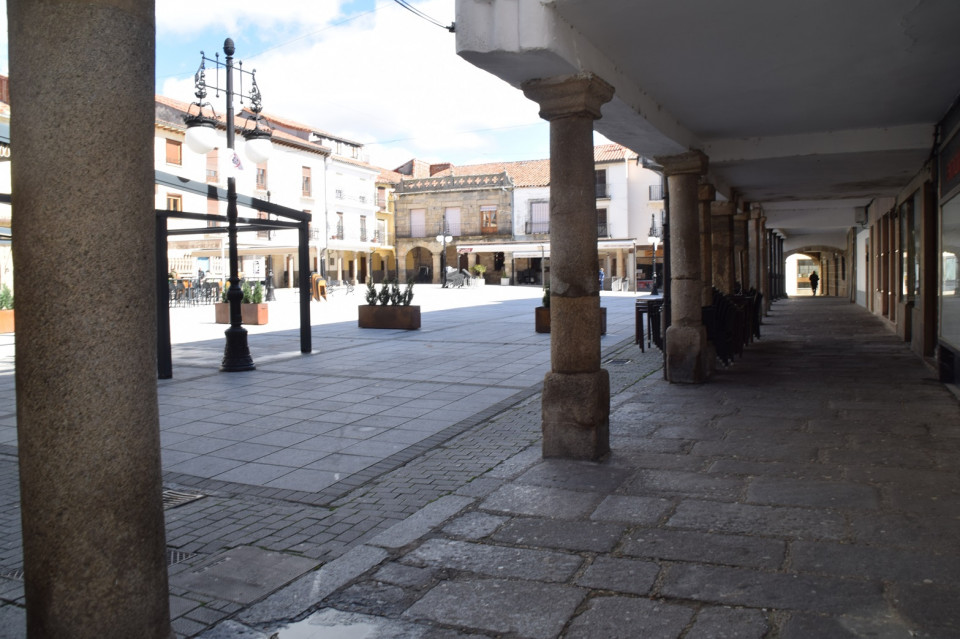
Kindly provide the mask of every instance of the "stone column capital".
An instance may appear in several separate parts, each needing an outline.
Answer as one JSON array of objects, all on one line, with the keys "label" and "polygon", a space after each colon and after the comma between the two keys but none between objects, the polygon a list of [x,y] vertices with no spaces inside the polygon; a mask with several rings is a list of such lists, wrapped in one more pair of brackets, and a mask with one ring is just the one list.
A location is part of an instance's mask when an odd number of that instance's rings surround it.
[{"label": "stone column capital", "polygon": [[682,154],[670,156],[658,156],[653,159],[663,167],[663,174],[668,177],[676,175],[690,174],[695,175],[705,175],[708,169],[708,157],[702,152],[698,150],[694,150]]},{"label": "stone column capital", "polygon": [[601,116],[601,106],[612,99],[615,88],[594,74],[579,74],[574,75],[532,80],[523,83],[521,87],[526,97],[540,104],[540,117],[549,121],[565,117],[584,116],[599,120]]},{"label": "stone column capital", "polygon": [[711,213],[715,216],[733,216],[735,213],[735,205],[731,202],[727,201],[723,202],[715,202],[711,202]]},{"label": "stone column capital", "polygon": [[716,188],[711,184],[702,184],[698,186],[698,200],[702,202],[711,202],[715,200],[716,194]]}]

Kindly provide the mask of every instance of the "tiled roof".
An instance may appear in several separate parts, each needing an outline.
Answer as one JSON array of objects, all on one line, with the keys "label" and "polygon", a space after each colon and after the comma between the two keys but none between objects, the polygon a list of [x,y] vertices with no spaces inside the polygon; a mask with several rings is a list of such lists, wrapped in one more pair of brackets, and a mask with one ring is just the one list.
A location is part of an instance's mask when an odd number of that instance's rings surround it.
[{"label": "tiled roof", "polygon": [[392,170],[380,168],[380,173],[376,181],[383,183],[398,184],[405,176],[402,174]]},{"label": "tiled roof", "polygon": [[638,155],[630,150],[618,144],[606,144],[604,145],[598,145],[594,147],[595,162],[599,163],[623,161],[625,159],[635,159]]},{"label": "tiled roof", "polygon": [[446,170],[438,172],[433,177],[458,177],[478,175],[490,175],[502,173],[508,173],[516,188],[527,187],[542,187],[549,186],[549,159],[514,162],[499,162],[461,166],[454,166]]},{"label": "tiled roof", "polygon": [[[327,155],[331,153],[330,149],[318,143],[309,142],[301,138],[273,128],[272,142],[289,145]],[[154,100],[160,104],[185,114],[194,104],[163,96],[157,95]],[[178,117],[175,121],[163,120],[158,117],[156,123],[182,131],[186,128],[182,120]],[[234,126],[241,130],[250,122],[245,118],[234,115]],[[217,112],[217,119],[221,127],[225,126],[225,113]]]}]

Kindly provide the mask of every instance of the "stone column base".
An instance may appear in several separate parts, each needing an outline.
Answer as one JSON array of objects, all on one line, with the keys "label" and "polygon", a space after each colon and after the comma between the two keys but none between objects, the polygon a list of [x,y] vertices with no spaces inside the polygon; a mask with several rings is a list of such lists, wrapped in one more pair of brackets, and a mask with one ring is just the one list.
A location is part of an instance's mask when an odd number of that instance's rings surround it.
[{"label": "stone column base", "polygon": [[666,331],[666,376],[668,381],[672,383],[701,383],[705,381],[703,356],[706,351],[706,332],[704,326],[690,327],[672,325]]},{"label": "stone column base", "polygon": [[601,369],[595,372],[568,374],[550,372],[545,376],[542,395],[542,424],[543,440],[542,453],[544,458],[558,458],[592,460],[599,460],[610,452],[609,437],[610,387],[608,371]]}]

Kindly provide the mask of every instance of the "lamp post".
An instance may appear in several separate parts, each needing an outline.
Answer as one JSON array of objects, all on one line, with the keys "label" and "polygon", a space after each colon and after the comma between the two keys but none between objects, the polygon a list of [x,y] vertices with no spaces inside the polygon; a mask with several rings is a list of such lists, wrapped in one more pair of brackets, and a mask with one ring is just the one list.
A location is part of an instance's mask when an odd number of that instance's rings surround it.
[{"label": "lamp post", "polygon": [[441,276],[442,288],[447,288],[446,265],[446,245],[453,241],[453,237],[449,235],[446,235],[446,226],[445,221],[441,225],[441,233],[436,236],[435,238],[437,242],[441,243],[442,247],[440,259],[441,269]]},{"label": "lamp post", "polygon": [[656,269],[656,253],[660,238],[655,223],[655,218],[654,214],[651,214],[651,225],[648,237],[648,242],[653,245],[652,264],[652,277],[653,281],[651,295],[658,295],[658,283]]},{"label": "lamp post", "polygon": [[[233,57],[235,46],[231,38],[226,38],[223,47],[225,61],[221,63],[218,52],[213,59],[207,58],[201,51],[201,63],[194,80],[199,114],[185,116],[184,120],[187,126],[186,143],[193,151],[203,154],[209,153],[217,146],[216,125],[217,121],[215,112],[213,117],[203,116],[203,107],[208,105],[213,112],[212,104],[203,102],[209,88],[213,88],[218,97],[222,89],[226,95],[226,144],[231,165],[237,169],[243,168],[235,150],[235,132],[233,99],[236,94],[242,103],[244,98],[251,100],[255,123],[254,129],[244,129],[245,152],[251,161],[258,163],[266,160],[270,150],[270,131],[260,128],[261,97],[254,72],[243,71],[242,62],[238,65],[241,87],[239,92],[234,92],[234,72]],[[226,296],[230,307],[230,327],[225,330],[226,341],[220,371],[233,372],[255,370],[255,365],[249,351],[246,329],[242,326],[241,311],[242,294],[238,274],[237,221],[238,217],[236,179],[234,175],[228,173],[227,186],[227,205],[229,260],[229,288]],[[217,79],[212,85],[206,81],[205,65],[208,61],[216,70]],[[243,78],[245,73],[251,77],[251,86],[248,94],[243,93]],[[225,85],[223,89],[218,85],[220,68],[225,68]]]}]

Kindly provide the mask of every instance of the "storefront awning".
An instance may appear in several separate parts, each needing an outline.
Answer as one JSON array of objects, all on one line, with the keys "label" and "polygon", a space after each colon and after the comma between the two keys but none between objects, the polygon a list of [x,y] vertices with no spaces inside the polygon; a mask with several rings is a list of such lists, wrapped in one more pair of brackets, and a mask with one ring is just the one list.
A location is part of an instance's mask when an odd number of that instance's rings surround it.
[{"label": "storefront awning", "polygon": [[[541,242],[488,243],[471,243],[455,244],[458,253],[494,253],[498,252],[511,253],[514,258],[534,258],[550,256],[550,242]],[[633,250],[638,242],[632,239],[604,239],[598,241],[597,247],[599,252],[622,250]]]}]

